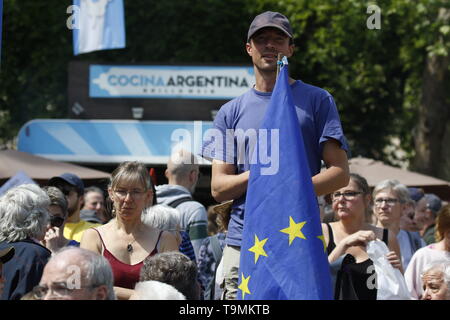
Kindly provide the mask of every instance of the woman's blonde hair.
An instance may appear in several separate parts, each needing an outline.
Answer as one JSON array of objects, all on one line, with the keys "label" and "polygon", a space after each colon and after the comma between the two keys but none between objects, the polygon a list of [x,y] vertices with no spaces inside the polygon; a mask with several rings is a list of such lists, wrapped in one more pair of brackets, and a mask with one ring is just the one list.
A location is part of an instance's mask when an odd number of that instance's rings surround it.
[{"label": "woman's blonde hair", "polygon": [[144,187],[146,191],[153,189],[151,178],[148,170],[144,164],[140,162],[134,161],[128,161],[120,164],[113,172],[111,176],[109,187],[113,189],[121,182],[125,181],[132,182],[138,182]]},{"label": "woman's blonde hair", "polygon": [[[151,206],[156,204],[156,191],[151,179],[149,171],[143,163],[136,161],[128,161],[120,164],[113,172],[110,179],[109,188],[114,190],[116,186],[123,182],[139,183],[141,185],[146,189],[144,191],[152,190],[153,194],[153,201],[148,205]],[[111,217],[115,217],[115,210],[112,199],[108,197],[105,202],[105,207],[107,212]]]}]

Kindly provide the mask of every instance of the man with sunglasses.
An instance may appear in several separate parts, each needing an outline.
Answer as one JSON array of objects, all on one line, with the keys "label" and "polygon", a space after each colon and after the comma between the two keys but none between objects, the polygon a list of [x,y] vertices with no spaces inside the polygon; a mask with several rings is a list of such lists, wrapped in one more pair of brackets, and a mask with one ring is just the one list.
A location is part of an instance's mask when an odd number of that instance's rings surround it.
[{"label": "man with sunglasses", "polygon": [[68,215],[64,229],[64,237],[70,240],[74,240],[80,243],[83,232],[87,229],[99,226],[102,224],[97,224],[85,221],[80,218],[80,212],[84,199],[84,185],[81,179],[77,175],[70,173],[65,173],[59,176],[53,177],[49,180],[48,185],[60,189],[65,196],[68,204]]},{"label": "man with sunglasses", "polygon": [[68,204],[65,196],[58,188],[50,186],[42,188],[46,192],[50,199],[50,204],[48,209],[50,218],[46,234],[42,244],[54,253],[58,250],[65,246],[79,246],[79,242],[74,240],[70,240],[65,238],[63,233],[65,224],[67,217],[67,212]]}]

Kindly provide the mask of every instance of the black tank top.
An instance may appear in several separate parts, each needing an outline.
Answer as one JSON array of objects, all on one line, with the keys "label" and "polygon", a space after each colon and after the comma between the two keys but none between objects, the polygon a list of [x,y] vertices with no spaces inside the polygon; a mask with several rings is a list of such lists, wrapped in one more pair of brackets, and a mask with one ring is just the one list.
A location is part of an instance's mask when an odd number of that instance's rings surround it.
[{"label": "black tank top", "polygon": [[[336,300],[376,300],[377,290],[374,285],[376,282],[376,275],[372,260],[370,258],[357,264],[355,258],[348,253],[342,264],[341,271],[336,280],[335,297]],[[336,246],[334,240],[333,231],[330,225],[327,223],[329,238],[327,249],[328,256],[333,251]],[[382,241],[388,245],[388,229],[383,229]]]}]

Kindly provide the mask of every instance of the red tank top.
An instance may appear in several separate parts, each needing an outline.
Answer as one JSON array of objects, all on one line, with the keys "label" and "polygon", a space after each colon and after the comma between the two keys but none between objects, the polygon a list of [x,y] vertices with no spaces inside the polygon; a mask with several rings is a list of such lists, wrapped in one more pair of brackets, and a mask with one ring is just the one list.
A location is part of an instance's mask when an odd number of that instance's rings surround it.
[{"label": "red tank top", "polygon": [[[134,289],[135,283],[139,282],[140,272],[143,265],[143,261],[133,265],[128,264],[124,263],[116,258],[110,251],[108,251],[102,238],[98,230],[93,228],[98,233],[100,238],[102,242],[103,250],[103,256],[107,259],[111,266],[113,272],[114,280],[114,286],[122,287],[125,288]],[[149,256],[154,256],[157,252],[157,246],[159,242],[162,232],[161,231],[158,237],[155,247]]]}]

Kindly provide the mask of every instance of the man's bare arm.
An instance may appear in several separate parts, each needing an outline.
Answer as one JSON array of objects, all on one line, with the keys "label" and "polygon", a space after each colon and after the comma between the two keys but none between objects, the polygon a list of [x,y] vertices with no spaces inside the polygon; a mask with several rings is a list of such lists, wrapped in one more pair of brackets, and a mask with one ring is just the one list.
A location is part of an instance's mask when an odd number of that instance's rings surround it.
[{"label": "man's bare arm", "polygon": [[240,174],[236,174],[236,168],[234,164],[229,164],[222,161],[217,160],[213,160],[212,164],[212,168],[211,191],[213,197],[216,201],[221,202],[228,200],[233,200],[238,198],[243,195],[246,191],[249,177],[249,171],[244,172]]},{"label": "man's bare arm", "polygon": [[339,142],[331,139],[324,143],[323,152],[323,159],[328,169],[312,177],[315,192],[317,196],[328,194],[348,185],[349,181],[349,172],[348,159],[345,150],[341,149]]}]

